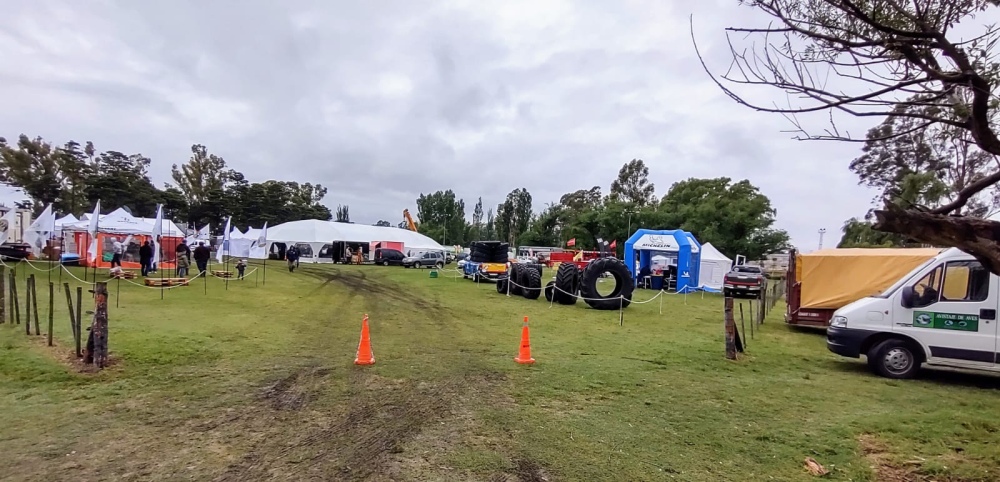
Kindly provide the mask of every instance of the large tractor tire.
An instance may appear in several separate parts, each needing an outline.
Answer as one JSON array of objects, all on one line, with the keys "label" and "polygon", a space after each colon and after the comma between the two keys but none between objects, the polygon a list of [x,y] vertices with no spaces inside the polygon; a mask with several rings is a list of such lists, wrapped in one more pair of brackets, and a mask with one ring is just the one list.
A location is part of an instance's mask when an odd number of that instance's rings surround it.
[{"label": "large tractor tire", "polygon": [[[602,258],[591,261],[583,271],[580,287],[580,294],[591,308],[601,310],[614,310],[626,307],[630,305],[634,287],[630,272],[623,262],[615,258]],[[615,289],[608,295],[601,295],[597,288],[598,281],[604,273],[610,274],[615,281]]]},{"label": "large tractor tire", "polygon": [[522,286],[521,275],[521,265],[517,264],[512,264],[508,271],[508,282],[510,283],[509,290],[511,295],[518,296],[522,296],[522,291],[521,284]]},{"label": "large tractor tire", "polygon": [[547,302],[553,302],[554,297],[557,292],[555,289],[555,281],[549,281],[546,285],[544,289],[544,295]]},{"label": "large tractor tire", "polygon": [[576,294],[578,290],[579,271],[576,264],[566,262],[561,264],[557,270],[554,287],[559,288],[554,290],[553,299],[558,303],[565,305],[574,305],[577,300]]},{"label": "large tractor tire", "polygon": [[504,278],[502,278],[497,280],[496,285],[496,289],[499,294],[507,295],[508,280]]},{"label": "large tractor tire", "polygon": [[541,294],[542,288],[542,282],[539,270],[529,266],[530,267],[522,268],[521,284],[526,288],[522,288],[522,293],[525,299],[537,300]]}]

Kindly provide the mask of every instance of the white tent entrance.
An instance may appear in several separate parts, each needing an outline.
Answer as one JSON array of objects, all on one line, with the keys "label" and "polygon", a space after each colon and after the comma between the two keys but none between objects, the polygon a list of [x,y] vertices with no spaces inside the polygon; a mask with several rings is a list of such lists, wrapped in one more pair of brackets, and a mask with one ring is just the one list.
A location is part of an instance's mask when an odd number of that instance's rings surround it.
[{"label": "white tent entrance", "polygon": [[730,270],[732,266],[732,260],[719,251],[710,243],[705,243],[702,247],[700,263],[700,288],[709,291],[721,291],[723,287],[725,276]]}]

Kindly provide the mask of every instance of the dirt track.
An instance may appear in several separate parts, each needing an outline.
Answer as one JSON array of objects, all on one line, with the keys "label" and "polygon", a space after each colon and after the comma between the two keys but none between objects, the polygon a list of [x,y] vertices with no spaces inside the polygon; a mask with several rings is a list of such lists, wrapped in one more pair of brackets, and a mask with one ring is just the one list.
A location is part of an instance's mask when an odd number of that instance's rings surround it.
[{"label": "dirt track", "polygon": [[[472,407],[510,403],[502,385],[506,380],[505,374],[474,368],[478,363],[471,357],[457,367],[453,375],[442,379],[385,379],[364,368],[347,368],[346,401],[334,407],[320,403],[322,397],[329,396],[330,377],[343,376],[344,369],[323,366],[308,366],[295,369],[261,388],[256,403],[240,415],[219,421],[220,429],[252,433],[255,440],[250,449],[214,481],[281,480],[411,480],[425,478],[455,480],[457,475],[427,461],[445,457],[447,452],[460,448],[464,438],[481,422],[474,419]],[[450,319],[447,309],[433,301],[417,297],[386,280],[373,279],[361,271],[335,268],[331,270],[302,269],[303,273],[324,280],[321,289],[334,282],[350,290],[352,295],[390,299],[429,314],[432,319]],[[543,470],[532,460],[512,460],[510,473],[498,473],[486,479],[493,481],[546,481]],[[444,340],[448,330],[431,330]]]}]

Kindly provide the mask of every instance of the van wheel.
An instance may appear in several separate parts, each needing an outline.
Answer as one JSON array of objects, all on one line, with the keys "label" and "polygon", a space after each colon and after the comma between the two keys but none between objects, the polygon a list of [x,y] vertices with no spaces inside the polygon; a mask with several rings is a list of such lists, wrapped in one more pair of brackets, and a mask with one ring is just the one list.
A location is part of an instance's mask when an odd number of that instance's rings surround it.
[{"label": "van wheel", "polygon": [[869,350],[867,356],[870,364],[876,373],[884,377],[896,379],[907,379],[914,378],[919,370],[921,362],[909,343],[899,339],[890,339],[880,343]]},{"label": "van wheel", "polygon": [[386,267],[390,265],[390,262],[388,260],[384,260],[383,262],[383,266],[387,266]]}]

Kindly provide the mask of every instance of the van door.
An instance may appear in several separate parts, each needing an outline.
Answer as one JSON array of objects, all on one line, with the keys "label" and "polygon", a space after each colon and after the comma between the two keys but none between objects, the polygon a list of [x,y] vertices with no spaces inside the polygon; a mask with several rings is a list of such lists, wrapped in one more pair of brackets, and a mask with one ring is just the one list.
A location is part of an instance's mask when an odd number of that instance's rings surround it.
[{"label": "van door", "polygon": [[896,331],[912,336],[929,349],[931,361],[947,361],[951,363],[976,367],[987,367],[995,365],[997,346],[997,315],[999,286],[996,279],[976,260],[952,260],[938,265],[913,284],[913,308],[902,307],[900,292],[895,298],[893,317]]}]

